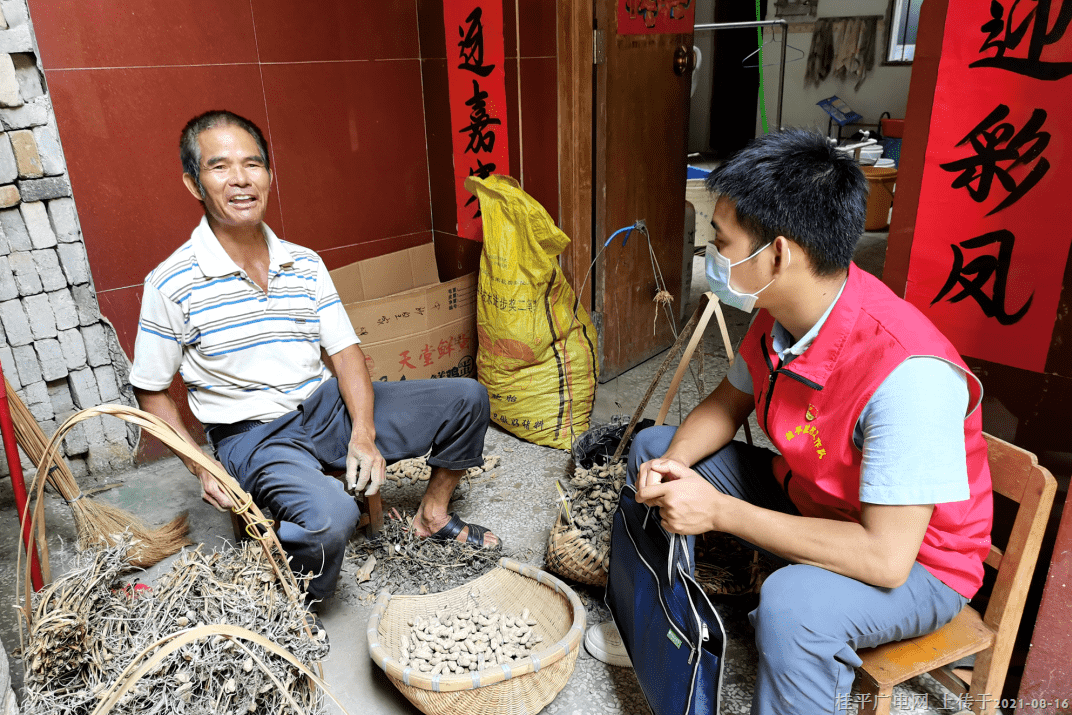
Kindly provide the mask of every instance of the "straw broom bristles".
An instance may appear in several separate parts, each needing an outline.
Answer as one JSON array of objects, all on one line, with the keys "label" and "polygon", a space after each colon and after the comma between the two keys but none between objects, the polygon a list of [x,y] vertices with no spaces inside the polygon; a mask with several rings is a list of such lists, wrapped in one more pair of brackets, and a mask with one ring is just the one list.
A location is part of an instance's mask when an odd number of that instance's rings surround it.
[{"label": "straw broom bristles", "polygon": [[[84,549],[103,541],[110,547],[116,545],[127,531],[136,544],[129,555],[131,565],[140,568],[148,568],[191,543],[186,537],[189,527],[187,514],[183,513],[162,527],[153,529],[138,517],[116,506],[84,498],[76,481],[63,459],[57,455],[48,469],[47,481],[71,507],[80,547]],[[49,441],[32,415],[5,377],[6,386],[17,442],[35,465],[39,467]]]}]

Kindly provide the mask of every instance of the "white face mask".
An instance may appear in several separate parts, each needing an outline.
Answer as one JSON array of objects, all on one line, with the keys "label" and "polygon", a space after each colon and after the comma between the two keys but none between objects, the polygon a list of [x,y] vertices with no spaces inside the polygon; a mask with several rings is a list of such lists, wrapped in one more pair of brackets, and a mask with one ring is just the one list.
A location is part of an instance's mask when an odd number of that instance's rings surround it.
[{"label": "white face mask", "polygon": [[[734,263],[720,253],[713,243],[707,243],[706,251],[705,273],[712,292],[725,304],[739,309],[750,314],[754,309],[759,293],[775,281],[772,280],[754,293],[742,293],[734,289],[730,283],[731,267],[750,261],[774,242],[770,242],[746,258]],[[786,268],[791,258],[787,247]]]}]

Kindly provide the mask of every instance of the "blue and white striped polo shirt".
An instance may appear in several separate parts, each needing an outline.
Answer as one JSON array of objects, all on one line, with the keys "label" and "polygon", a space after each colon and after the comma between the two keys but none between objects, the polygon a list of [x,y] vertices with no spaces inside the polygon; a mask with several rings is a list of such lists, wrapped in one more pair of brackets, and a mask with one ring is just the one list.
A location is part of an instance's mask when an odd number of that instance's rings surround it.
[{"label": "blue and white striped polo shirt", "polygon": [[189,240],[146,277],[130,384],[149,391],[166,390],[178,371],[187,386],[192,413],[203,423],[231,423],[244,420],[268,421],[291,411],[331,375],[321,359],[321,347],[329,356],[359,342],[321,258],[313,251],[279,239],[267,225],[262,224],[270,259],[267,294],[226,254],[204,217]]}]

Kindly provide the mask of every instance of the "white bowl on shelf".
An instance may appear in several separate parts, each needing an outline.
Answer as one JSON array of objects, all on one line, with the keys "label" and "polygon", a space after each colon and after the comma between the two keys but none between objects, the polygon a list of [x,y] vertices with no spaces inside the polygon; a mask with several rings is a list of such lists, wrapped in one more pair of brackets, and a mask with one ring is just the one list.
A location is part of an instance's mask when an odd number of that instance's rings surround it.
[{"label": "white bowl on shelf", "polygon": [[872,145],[863,147],[859,151],[859,163],[862,165],[875,165],[878,160],[882,157],[883,151],[883,147],[879,145]]}]

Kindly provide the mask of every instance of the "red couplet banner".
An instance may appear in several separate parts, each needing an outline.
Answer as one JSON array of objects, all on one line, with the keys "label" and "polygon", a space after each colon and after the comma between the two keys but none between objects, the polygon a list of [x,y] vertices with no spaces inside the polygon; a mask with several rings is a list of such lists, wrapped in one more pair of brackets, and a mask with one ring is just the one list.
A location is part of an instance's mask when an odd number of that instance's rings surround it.
[{"label": "red couplet banner", "polygon": [[1072,15],[1072,2],[990,0],[986,2],[950,2],[938,72],[905,297],[927,314],[964,355],[1036,372],[1045,372],[1072,234],[1070,211],[1072,176],[1072,33],[1067,33]]},{"label": "red couplet banner", "polygon": [[482,240],[482,223],[477,199],[464,188],[464,180],[471,175],[487,178],[490,174],[509,174],[509,162],[505,76],[505,52],[503,34],[503,12],[501,0],[443,0],[447,54],[448,84],[451,119],[457,214],[458,236],[475,240]]},{"label": "red couplet banner", "polygon": [[622,35],[647,34],[665,34],[692,33],[695,13],[694,0],[618,0],[618,21],[617,34]]}]

